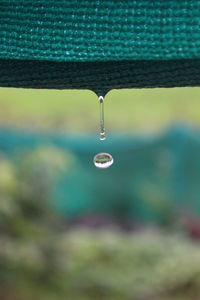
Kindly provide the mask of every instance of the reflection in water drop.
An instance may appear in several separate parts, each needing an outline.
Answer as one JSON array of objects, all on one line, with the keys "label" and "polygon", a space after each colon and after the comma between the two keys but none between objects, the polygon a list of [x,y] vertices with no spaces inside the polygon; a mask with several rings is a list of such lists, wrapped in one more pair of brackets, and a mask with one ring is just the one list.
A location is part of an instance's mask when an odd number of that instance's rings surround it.
[{"label": "reflection in water drop", "polygon": [[105,134],[104,119],[104,97],[102,96],[99,97],[100,109],[100,140],[105,140],[106,138]]},{"label": "reflection in water drop", "polygon": [[95,154],[94,161],[94,165],[98,168],[104,169],[110,167],[113,163],[114,161],[112,156],[108,153],[100,153],[96,155]]}]

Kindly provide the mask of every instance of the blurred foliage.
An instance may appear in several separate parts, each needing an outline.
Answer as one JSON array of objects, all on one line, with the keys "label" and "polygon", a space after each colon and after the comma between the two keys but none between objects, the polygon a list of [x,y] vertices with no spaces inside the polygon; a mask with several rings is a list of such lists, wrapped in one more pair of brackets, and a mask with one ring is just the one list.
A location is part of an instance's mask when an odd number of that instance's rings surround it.
[{"label": "blurred foliage", "polygon": [[[199,298],[200,290],[200,246],[181,234],[177,235],[173,233],[159,232],[155,230],[130,234],[123,233],[112,228],[102,231],[66,230],[66,223],[52,208],[54,184],[57,179],[65,171],[70,169],[74,162],[74,156],[53,146],[34,149],[30,152],[18,153],[13,160],[0,153],[0,300],[73,300],[122,300],[195,300]],[[51,91],[12,89],[0,89],[0,115],[1,125],[36,130],[42,129],[76,131],[82,132],[96,130],[98,126],[99,114],[97,98],[91,91]],[[192,123],[199,127],[200,113],[200,88],[186,88],[180,89],[128,90],[110,92],[107,96],[105,105],[106,113],[106,125],[109,129],[130,132],[134,129],[156,130],[177,121]],[[167,203],[165,193],[155,185],[145,183],[136,193],[143,196],[145,204],[150,205],[165,217],[165,224],[171,223],[172,208],[162,203]],[[120,185],[126,177],[121,175]],[[87,176],[84,168],[83,176]],[[112,198],[114,203],[119,200]],[[91,188],[94,182],[90,182]],[[124,199],[124,195],[118,194]],[[119,206],[120,211],[124,208]]]},{"label": "blurred foliage", "polygon": [[123,299],[128,300],[136,299],[141,300],[151,299],[166,300],[190,300],[197,299],[200,292],[200,256],[199,245],[194,243],[182,235],[167,234],[166,232],[158,232],[154,229],[145,232],[140,232],[133,234],[127,234],[111,229],[102,231],[66,230],[65,222],[58,217],[49,205],[50,191],[53,182],[62,172],[63,168],[70,168],[70,163],[73,163],[73,157],[55,148],[38,148],[29,153],[19,154],[15,161],[11,161],[1,153],[0,160],[0,300],[7,300],[59,300],[70,299],[85,300],[119,300]]},{"label": "blurred foliage", "polygon": [[200,256],[199,245],[192,244],[191,242],[182,236],[178,236],[158,233],[154,231],[145,233],[143,232],[133,235],[108,231],[97,232],[79,232],[73,232],[63,238],[62,245],[63,252],[66,256],[65,260],[66,270],[66,279],[65,284],[67,299],[78,299],[82,300],[89,299],[125,299],[129,300],[136,299],[194,299],[200,293]]},{"label": "blurred foliage", "polygon": [[0,300],[22,299],[24,288],[29,286],[30,290],[48,289],[52,286],[56,286],[55,277],[57,273],[57,262],[58,258],[56,242],[57,237],[56,233],[59,229],[60,225],[54,212],[50,207],[50,203],[52,192],[51,188],[59,176],[62,176],[62,171],[69,167],[73,160],[72,155],[53,147],[46,147],[42,148],[37,148],[29,152],[17,155],[16,160],[12,162],[2,154],[0,157]]}]

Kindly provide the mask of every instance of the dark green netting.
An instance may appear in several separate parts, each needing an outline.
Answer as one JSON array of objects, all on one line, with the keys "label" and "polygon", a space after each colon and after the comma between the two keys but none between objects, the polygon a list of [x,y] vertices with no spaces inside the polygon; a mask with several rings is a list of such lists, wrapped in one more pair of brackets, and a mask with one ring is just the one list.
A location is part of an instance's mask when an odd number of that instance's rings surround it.
[{"label": "dark green netting", "polygon": [[124,1],[105,0],[97,1],[60,1],[56,0],[52,1],[40,0],[31,1],[23,0],[18,1],[11,0],[7,1],[0,1],[0,86],[6,86],[44,88],[89,88],[98,93],[104,93],[113,88],[133,87],[180,86],[200,86],[200,0],[164,0],[150,1],[146,0]]},{"label": "dark green netting", "polygon": [[0,60],[0,86],[5,87],[13,87],[66,89],[90,89],[94,91],[99,95],[104,94],[108,91],[114,88],[130,88],[134,87],[138,88],[149,87],[173,87],[196,86],[200,85],[200,60],[192,60],[149,61],[100,62],[63,62],[31,61],[9,60]]}]

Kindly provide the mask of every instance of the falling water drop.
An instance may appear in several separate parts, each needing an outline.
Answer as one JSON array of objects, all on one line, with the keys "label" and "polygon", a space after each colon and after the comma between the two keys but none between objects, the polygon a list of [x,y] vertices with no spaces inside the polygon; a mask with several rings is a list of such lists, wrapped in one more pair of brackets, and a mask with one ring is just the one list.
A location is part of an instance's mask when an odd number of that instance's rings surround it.
[{"label": "falling water drop", "polygon": [[97,168],[105,169],[106,168],[110,167],[113,163],[114,161],[112,156],[108,153],[101,153],[97,154],[94,158],[94,163]]},{"label": "falling water drop", "polygon": [[[94,165],[98,168],[105,169],[109,167],[113,164],[114,161],[112,155],[108,153],[102,152],[103,153],[99,153],[96,155],[95,156],[93,162],[94,160]],[[104,123],[104,97],[102,96],[99,97],[100,109],[100,140],[102,141],[106,139]]]}]

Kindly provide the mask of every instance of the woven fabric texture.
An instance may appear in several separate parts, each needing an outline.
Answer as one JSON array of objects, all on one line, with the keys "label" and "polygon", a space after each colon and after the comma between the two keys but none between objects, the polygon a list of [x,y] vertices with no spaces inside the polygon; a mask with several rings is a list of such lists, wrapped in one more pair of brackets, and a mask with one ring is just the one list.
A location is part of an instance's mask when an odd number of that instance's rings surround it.
[{"label": "woven fabric texture", "polygon": [[39,88],[66,89],[88,89],[92,90],[98,95],[104,95],[110,90],[114,88],[136,88],[173,87],[196,86],[200,85],[200,60],[150,61],[99,62],[87,62],[83,63],[75,62],[54,62],[42,61],[0,60],[0,86],[9,87]]},{"label": "woven fabric texture", "polygon": [[159,0],[151,1],[147,0],[123,1],[106,0],[96,1],[91,0],[65,1],[55,1],[38,0],[32,1],[22,0],[18,1],[12,0],[0,2],[0,56],[8,58],[49,60],[60,61],[75,61],[120,60],[194,58],[200,57],[200,1],[188,0]]},{"label": "woven fabric texture", "polygon": [[[97,1],[91,0],[66,1],[58,0],[51,1],[41,0],[9,0],[0,2],[0,86],[21,86],[55,88],[74,88],[92,87],[96,92],[101,89],[100,85],[104,85],[104,93],[110,89],[118,87],[175,86],[200,85],[199,63],[200,57],[200,0],[157,0],[153,1],[145,0],[122,1],[106,0]],[[148,72],[149,84],[145,78],[145,67],[149,67]],[[99,78],[98,72],[105,74],[103,83]],[[168,68],[164,61],[170,61]],[[181,72],[182,84],[180,81],[179,72]],[[136,71],[130,69],[132,65]],[[186,64],[190,70],[186,70]],[[37,62],[35,67],[33,61]],[[52,73],[52,62],[54,67]],[[87,85],[85,79],[89,80]]]}]

